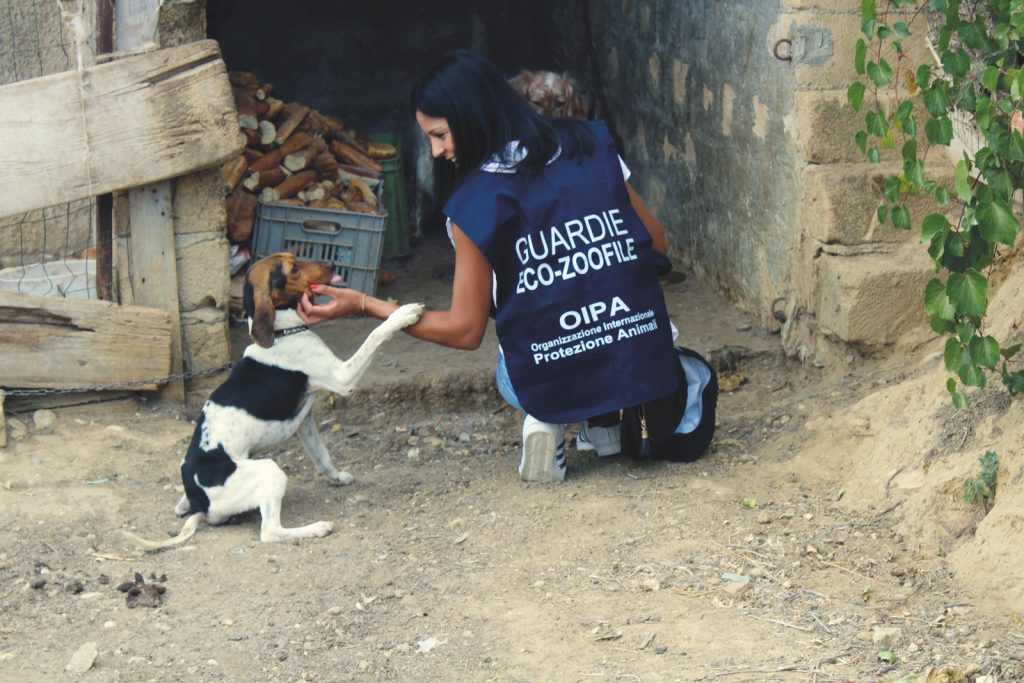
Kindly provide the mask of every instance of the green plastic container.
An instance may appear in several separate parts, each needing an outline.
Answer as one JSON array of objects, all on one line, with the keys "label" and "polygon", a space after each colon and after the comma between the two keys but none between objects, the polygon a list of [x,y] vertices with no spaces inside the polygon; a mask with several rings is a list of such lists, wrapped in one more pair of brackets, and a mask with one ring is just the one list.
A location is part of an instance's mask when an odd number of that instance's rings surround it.
[{"label": "green plastic container", "polygon": [[381,160],[383,186],[383,200],[388,216],[383,242],[382,258],[394,258],[407,256],[410,252],[410,221],[405,191],[400,144],[396,133],[370,135],[373,140],[391,145],[397,150],[394,158]]}]

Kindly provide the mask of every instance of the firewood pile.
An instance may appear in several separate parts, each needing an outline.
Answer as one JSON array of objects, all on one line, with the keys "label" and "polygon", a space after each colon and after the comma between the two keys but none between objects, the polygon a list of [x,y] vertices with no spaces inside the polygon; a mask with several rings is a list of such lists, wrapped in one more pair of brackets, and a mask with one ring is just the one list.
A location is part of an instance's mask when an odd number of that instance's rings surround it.
[{"label": "firewood pile", "polygon": [[241,129],[248,141],[243,153],[222,165],[221,172],[227,193],[228,237],[235,244],[245,244],[251,234],[258,201],[377,214],[381,212],[376,191],[381,181],[381,160],[395,156],[396,150],[391,145],[371,140],[346,127],[338,117],[324,114],[298,102],[285,102],[272,96],[273,85],[261,82],[254,73],[230,70],[229,75]]},{"label": "firewood pile", "polygon": [[[394,157],[396,153],[394,146],[372,140],[347,127],[338,117],[324,114],[298,102],[286,102],[273,96],[273,87],[251,72],[234,70],[229,73],[240,128],[248,141],[243,153],[222,165],[221,176],[225,184],[227,217],[227,235],[232,245],[232,273],[242,269],[246,262],[259,202],[341,210],[372,214],[381,214],[378,191],[382,178],[382,160]],[[241,285],[232,280],[232,309],[237,304],[234,290]]]}]

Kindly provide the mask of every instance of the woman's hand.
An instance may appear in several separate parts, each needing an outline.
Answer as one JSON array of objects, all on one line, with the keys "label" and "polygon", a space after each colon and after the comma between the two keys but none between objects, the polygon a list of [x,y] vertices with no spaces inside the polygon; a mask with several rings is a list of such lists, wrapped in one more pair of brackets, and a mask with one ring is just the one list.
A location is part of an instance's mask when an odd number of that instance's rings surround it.
[{"label": "woman's hand", "polygon": [[325,321],[342,317],[362,311],[363,294],[353,289],[332,287],[324,285],[313,285],[318,296],[326,296],[331,300],[322,304],[318,304],[310,300],[308,293],[303,295],[297,307],[297,312],[300,318],[308,325],[314,325]]}]

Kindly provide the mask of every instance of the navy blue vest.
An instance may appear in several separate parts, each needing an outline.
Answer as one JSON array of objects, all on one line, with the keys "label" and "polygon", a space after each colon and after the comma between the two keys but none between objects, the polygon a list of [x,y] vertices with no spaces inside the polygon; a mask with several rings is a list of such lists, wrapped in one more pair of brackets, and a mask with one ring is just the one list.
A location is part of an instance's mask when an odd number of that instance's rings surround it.
[{"label": "navy blue vest", "polygon": [[550,423],[568,423],[642,403],[677,390],[676,358],[667,311],[652,256],[651,237],[629,201],[617,152],[604,123],[590,122],[596,145],[592,156],[569,159],[561,156],[533,175],[475,171],[460,184],[445,207],[445,214],[484,252],[496,276],[496,328],[516,395],[529,415]]}]

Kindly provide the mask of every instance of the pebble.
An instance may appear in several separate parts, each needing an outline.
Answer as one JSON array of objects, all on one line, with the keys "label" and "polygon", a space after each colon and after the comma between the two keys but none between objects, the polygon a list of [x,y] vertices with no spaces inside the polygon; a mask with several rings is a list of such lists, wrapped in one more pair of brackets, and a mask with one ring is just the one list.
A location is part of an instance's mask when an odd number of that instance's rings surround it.
[{"label": "pebble", "polygon": [[48,433],[54,429],[58,422],[56,414],[51,410],[45,409],[41,409],[33,412],[33,423],[36,429],[42,433]]},{"label": "pebble", "polygon": [[87,642],[80,646],[71,659],[64,670],[71,673],[84,673],[92,668],[98,656],[98,645],[94,642]]},{"label": "pebble", "polygon": [[898,627],[876,627],[871,634],[871,643],[881,649],[892,649],[902,636],[902,629]]}]

